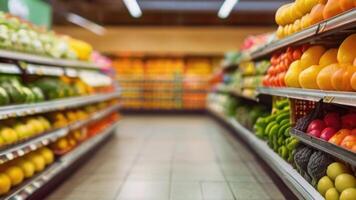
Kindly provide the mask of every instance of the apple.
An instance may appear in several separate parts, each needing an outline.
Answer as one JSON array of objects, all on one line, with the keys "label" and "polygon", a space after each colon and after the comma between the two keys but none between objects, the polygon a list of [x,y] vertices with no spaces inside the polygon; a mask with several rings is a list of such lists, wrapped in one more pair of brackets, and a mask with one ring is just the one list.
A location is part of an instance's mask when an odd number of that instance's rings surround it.
[{"label": "apple", "polygon": [[322,139],[326,141],[328,141],[337,131],[335,128],[331,127],[326,127],[328,128],[323,129],[322,133],[321,131],[320,139]]},{"label": "apple", "polygon": [[351,133],[352,135],[356,135],[356,128],[352,130]]},{"label": "apple", "polygon": [[355,128],[356,126],[356,114],[354,113],[350,114],[347,114],[341,117],[341,124],[342,128],[351,129]]},{"label": "apple", "polygon": [[325,124],[323,120],[317,119],[315,120],[314,120],[308,125],[307,132],[308,133],[313,130],[319,130],[320,133],[325,127]]},{"label": "apple", "polygon": [[338,130],[341,128],[341,123],[339,114],[337,113],[331,112],[333,113],[329,113],[325,115],[323,120],[327,128],[328,127],[332,127]]},{"label": "apple", "polygon": [[321,134],[321,131],[316,129],[315,129],[313,130],[312,130],[306,134],[319,138]]}]

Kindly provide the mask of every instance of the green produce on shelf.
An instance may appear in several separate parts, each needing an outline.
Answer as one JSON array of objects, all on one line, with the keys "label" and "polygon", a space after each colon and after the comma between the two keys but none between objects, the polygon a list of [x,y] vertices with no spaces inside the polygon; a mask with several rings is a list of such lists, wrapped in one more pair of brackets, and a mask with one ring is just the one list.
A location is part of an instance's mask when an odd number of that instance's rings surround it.
[{"label": "green produce on shelf", "polygon": [[253,128],[255,132],[256,136],[262,139],[267,140],[268,145],[284,159],[289,162],[293,162],[293,154],[296,147],[299,142],[296,138],[290,136],[289,132],[291,128],[290,115],[290,109],[289,100],[285,99],[275,102],[272,114],[264,117],[259,117],[256,122]]},{"label": "green produce on shelf", "polygon": [[27,87],[23,85],[21,81],[19,76],[2,74],[1,76],[0,74],[0,105],[7,105],[11,103],[15,104],[26,103],[30,103],[43,101],[43,92],[39,88]]}]

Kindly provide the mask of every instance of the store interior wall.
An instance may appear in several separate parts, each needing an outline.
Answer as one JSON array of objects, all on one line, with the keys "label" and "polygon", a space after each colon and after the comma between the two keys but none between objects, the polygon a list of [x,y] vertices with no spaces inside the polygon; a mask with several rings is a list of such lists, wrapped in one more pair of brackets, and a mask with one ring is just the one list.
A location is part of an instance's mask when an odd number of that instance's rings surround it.
[{"label": "store interior wall", "polygon": [[106,27],[106,31],[104,35],[97,35],[82,28],[71,26],[55,26],[54,30],[60,33],[71,35],[76,38],[80,38],[92,44],[97,51],[108,53],[119,52],[166,53],[204,54],[223,54],[228,51],[233,51],[239,48],[245,38],[250,35],[260,34],[272,31],[276,28],[272,27],[189,27],[135,27]]}]

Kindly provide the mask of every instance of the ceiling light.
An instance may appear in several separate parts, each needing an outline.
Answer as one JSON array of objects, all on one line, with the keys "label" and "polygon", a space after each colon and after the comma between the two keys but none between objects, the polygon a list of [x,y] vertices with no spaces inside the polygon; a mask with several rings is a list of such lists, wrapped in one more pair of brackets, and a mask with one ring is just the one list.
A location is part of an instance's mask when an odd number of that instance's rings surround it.
[{"label": "ceiling light", "polygon": [[95,33],[95,34],[102,35],[105,33],[106,29],[100,25],[96,24],[96,23],[91,21],[76,14],[72,13],[68,13],[66,16],[66,19],[71,22],[75,24],[91,31]]},{"label": "ceiling light", "polygon": [[127,8],[132,17],[138,18],[142,16],[142,12],[137,2],[137,0],[123,0],[125,5],[126,5]]},{"label": "ceiling light", "polygon": [[238,0],[225,0],[221,7],[220,8],[218,12],[218,17],[221,18],[227,18],[236,4],[238,3]]}]

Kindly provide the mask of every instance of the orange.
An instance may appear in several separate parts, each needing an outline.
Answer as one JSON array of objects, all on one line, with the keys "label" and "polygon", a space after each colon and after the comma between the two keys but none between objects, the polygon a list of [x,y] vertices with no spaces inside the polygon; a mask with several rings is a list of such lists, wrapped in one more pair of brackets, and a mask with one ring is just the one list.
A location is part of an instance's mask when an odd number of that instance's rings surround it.
[{"label": "orange", "polygon": [[330,138],[328,142],[332,143],[336,145],[340,145],[343,140],[346,136],[351,135],[351,130],[347,129],[342,129],[338,131],[335,135]]},{"label": "orange", "polygon": [[356,72],[352,74],[354,75],[351,76],[350,82],[352,89],[356,91]]},{"label": "orange", "polygon": [[312,9],[310,13],[310,19],[311,25],[315,24],[323,20],[323,12],[325,5],[318,3],[320,4],[315,5]]},{"label": "orange", "polygon": [[340,6],[343,11],[346,11],[352,9],[354,6],[355,8],[354,1],[355,0],[339,0],[340,2]]},{"label": "orange", "polygon": [[340,145],[341,146],[347,149],[352,149],[353,146],[356,145],[356,135],[349,135],[345,137],[342,141]]},{"label": "orange", "polygon": [[353,35],[348,36],[341,44],[338,52],[337,59],[339,63],[347,63],[352,64],[354,61],[356,57],[356,53],[355,49],[356,45],[356,34],[351,34]]},{"label": "orange", "polygon": [[319,89],[326,90],[332,90],[334,89],[332,83],[331,84],[331,79],[334,74],[337,70],[341,68],[341,67],[338,63],[334,63],[334,64],[329,65],[323,68],[319,73],[317,77],[317,82]]},{"label": "orange", "polygon": [[340,0],[328,0],[323,11],[323,15],[324,19],[327,19],[339,14],[339,13],[343,12],[343,11],[340,6],[339,1]]},{"label": "orange", "polygon": [[356,71],[354,67],[350,65],[349,66],[345,65],[346,66],[343,66],[339,69],[333,74],[331,79],[332,85],[334,90],[343,91],[352,91],[351,82],[350,83],[351,78],[355,71]]}]

